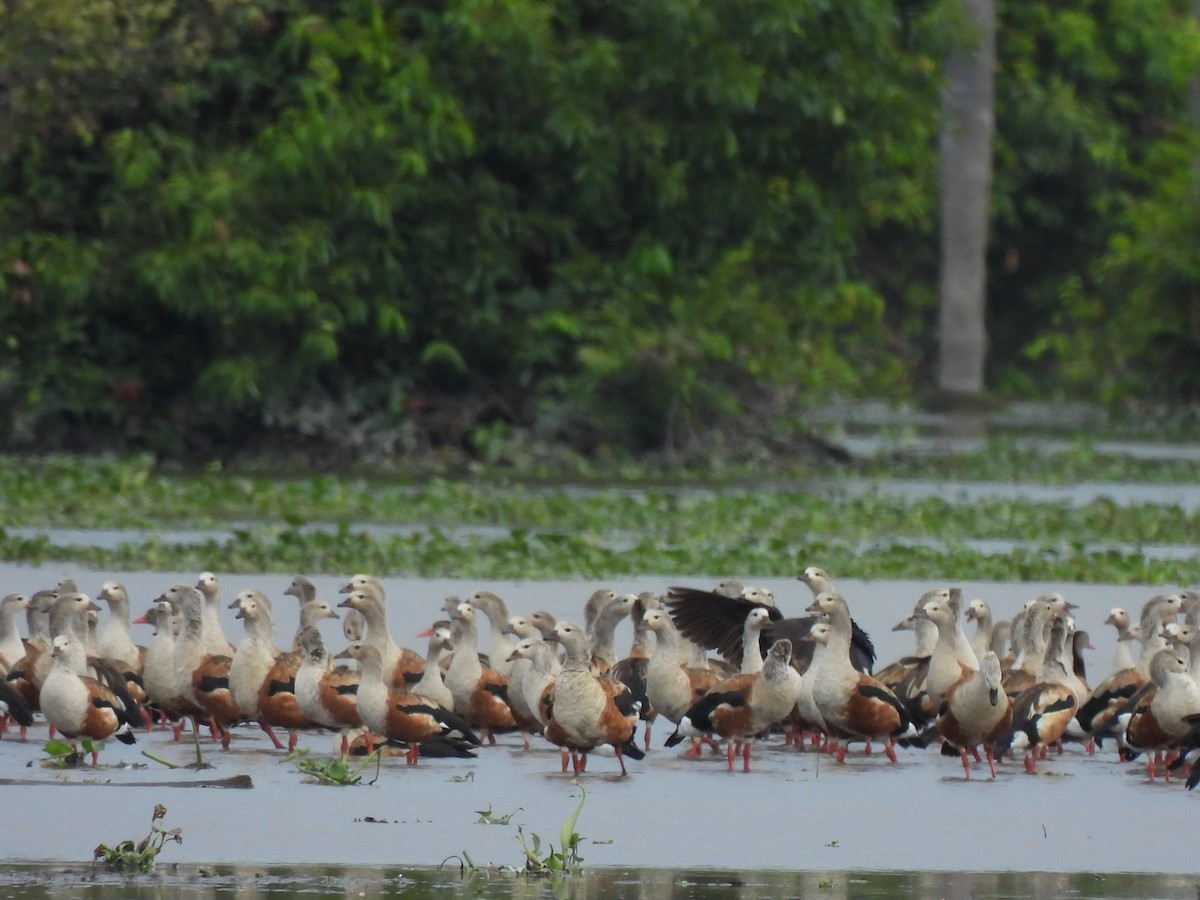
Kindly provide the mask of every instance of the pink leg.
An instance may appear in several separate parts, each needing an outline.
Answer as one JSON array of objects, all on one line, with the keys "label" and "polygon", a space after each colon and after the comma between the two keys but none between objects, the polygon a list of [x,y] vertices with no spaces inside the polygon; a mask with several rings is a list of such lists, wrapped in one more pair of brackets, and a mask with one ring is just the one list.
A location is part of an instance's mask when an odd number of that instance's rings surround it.
[{"label": "pink leg", "polygon": [[743,772],[750,772],[751,747],[752,745],[750,741],[745,741],[743,747]]},{"label": "pink leg", "polygon": [[621,748],[618,746],[614,745],[615,754],[620,765],[621,771],[621,775],[624,777],[628,775],[623,759],[623,754]]},{"label": "pink leg", "polygon": [[845,741],[837,744],[836,762],[839,764],[843,764],[846,756],[848,747]]},{"label": "pink leg", "polygon": [[260,729],[270,738],[276,749],[283,749],[283,744],[281,743],[271,727],[265,720],[259,720]]},{"label": "pink leg", "polygon": [[1036,750],[1033,752],[1027,753],[1025,757],[1024,763],[1027,773],[1032,774],[1036,774],[1036,762],[1035,758],[1036,754]]},{"label": "pink leg", "polygon": [[732,772],[734,767],[734,761],[737,751],[735,747],[735,743],[731,741],[727,746],[727,770]]},{"label": "pink leg", "polygon": [[970,763],[967,751],[961,751],[961,760],[964,770],[964,776],[965,780],[970,780]]},{"label": "pink leg", "polygon": [[996,769],[994,751],[990,745],[984,748],[991,775],[993,781],[996,777]]},{"label": "pink leg", "polygon": [[895,749],[894,741],[889,738],[885,745],[885,751],[887,756],[892,763],[899,763]]}]

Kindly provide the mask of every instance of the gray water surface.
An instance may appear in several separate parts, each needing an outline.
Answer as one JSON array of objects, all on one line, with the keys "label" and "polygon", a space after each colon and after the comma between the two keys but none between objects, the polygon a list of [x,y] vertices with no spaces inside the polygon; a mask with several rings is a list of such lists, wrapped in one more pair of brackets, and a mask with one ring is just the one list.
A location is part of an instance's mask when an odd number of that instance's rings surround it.
[{"label": "gray water surface", "polygon": [[[1041,764],[1036,777],[1007,761],[994,783],[980,769],[966,782],[959,763],[929,750],[901,750],[898,766],[856,750],[842,767],[817,752],[798,752],[775,741],[756,744],[751,773],[728,773],[722,757],[692,760],[661,746],[670,728],[658,726],[645,761],[629,761],[630,777],[620,778],[615,760],[595,755],[580,782],[588,794],[577,826],[587,867],[755,873],[903,872],[911,873],[977,872],[1192,875],[1200,866],[1181,839],[1200,802],[1177,782],[1149,784],[1141,763],[1119,763],[1112,748],[1088,757],[1077,745]],[[184,844],[166,848],[161,859],[182,864],[254,866],[437,866],[450,856],[466,854],[479,865],[514,866],[522,860],[516,826],[556,844],[561,826],[579,800],[579,787],[560,771],[558,750],[543,743],[526,753],[515,734],[479,751],[477,760],[422,760],[415,769],[389,758],[375,784],[341,788],[307,784],[255,726],[238,728],[228,753],[204,742],[209,771],[168,770],[139,755],[143,748],[183,765],[194,756],[189,743],[174,744],[169,733],[140,734],[134,748],[111,742],[101,756],[108,768],[59,771],[40,768],[44,727],[27,743],[0,740],[0,777],[18,782],[0,787],[5,812],[20,811],[21,828],[6,829],[0,857],[15,862],[85,863],[98,843],[145,835],[154,803],[168,806],[167,826],[183,828]],[[688,579],[648,577],[605,583],[577,581],[476,583],[449,579],[387,579],[390,627],[399,643],[420,648],[416,634],[438,618],[443,597],[487,586],[504,596],[514,614],[544,608],[577,621],[589,592],[602,585],[622,591],[661,590],[673,583],[710,586],[715,574]],[[965,583],[966,597],[985,596],[999,615],[1010,615],[1035,594],[1055,589],[1080,606],[1078,620],[1098,648],[1088,656],[1093,683],[1107,674],[1115,644],[1103,621],[1113,605],[1136,609],[1157,588],[1006,583]],[[839,581],[857,619],[875,638],[881,665],[911,651],[910,633],[890,631],[930,583]],[[30,591],[69,575],[94,596],[103,580],[116,577],[128,586],[137,613],[173,581],[194,582],[198,573],[93,573],[74,567],[0,566],[2,589]],[[282,595],[293,574],[221,575],[226,602],[244,587],[260,587],[275,600],[280,644],[289,643],[297,621],[296,601]],[[784,612],[797,613],[808,601],[807,589],[793,579],[743,577],[746,582],[772,588]],[[254,782],[250,791],[149,785],[245,774]],[[311,735],[300,740],[314,754],[333,753],[332,735]],[[321,596],[336,601],[342,578],[315,577]],[[321,629],[330,648],[345,646],[337,622],[324,622]],[[241,623],[223,609],[223,627],[234,642],[241,638]],[[477,824],[484,810],[513,817],[508,825]],[[618,632],[619,646],[628,646],[628,625]]]}]

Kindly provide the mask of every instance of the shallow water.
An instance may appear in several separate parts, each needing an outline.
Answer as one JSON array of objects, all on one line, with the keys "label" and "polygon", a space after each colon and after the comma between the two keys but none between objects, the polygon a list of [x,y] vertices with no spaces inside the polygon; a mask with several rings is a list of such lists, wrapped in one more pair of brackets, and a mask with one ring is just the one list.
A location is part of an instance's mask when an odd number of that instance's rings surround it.
[{"label": "shallow water", "polygon": [[31,900],[81,896],[94,900],[172,896],[203,898],[297,897],[312,898],[393,898],[464,897],[494,900],[545,898],[584,898],[702,900],[816,896],[833,898],[956,897],[989,898],[1039,897],[1108,900],[1151,897],[1193,900],[1197,890],[1195,879],[1180,876],[993,873],[848,872],[840,870],[804,872],[706,872],[666,869],[616,869],[589,867],[572,876],[532,877],[495,869],[461,872],[456,868],[431,869],[318,867],[303,868],[225,867],[198,868],[166,864],[149,875],[126,876],[88,867],[9,867],[0,873],[0,895]]},{"label": "shallow water", "polygon": [[[752,773],[727,773],[721,757],[693,761],[660,746],[668,728],[658,727],[645,761],[629,761],[631,777],[619,779],[615,760],[595,755],[581,781],[588,795],[577,825],[586,867],[627,871],[634,889],[645,885],[645,868],[674,872],[680,881],[721,879],[720,873],[785,880],[741,892],[789,895],[801,890],[786,877],[839,881],[844,896],[888,896],[900,883],[873,893],[841,873],[901,873],[896,878],[939,878],[938,873],[1079,873],[1062,896],[1124,896],[1083,890],[1130,882],[1106,878],[1117,873],[1184,876],[1200,872],[1200,865],[1176,836],[1195,815],[1198,800],[1177,782],[1148,784],[1143,765],[1118,763],[1111,749],[1089,758],[1076,747],[1041,764],[1037,777],[1006,761],[994,783],[979,772],[967,783],[958,762],[928,750],[901,750],[899,765],[857,752],[840,768],[823,755],[786,749],[776,741],[755,746]],[[238,728],[230,752],[202,745],[211,771],[168,770],[140,756],[143,748],[183,765],[193,757],[190,744],[175,745],[168,734],[139,735],[135,748],[111,742],[101,756],[109,768],[56,771],[40,768],[42,729],[28,743],[0,740],[0,777],[25,783],[0,788],[4,812],[20,811],[21,828],[5,829],[0,857],[11,861],[84,863],[98,843],[145,835],[154,803],[168,806],[167,827],[182,827],[184,844],[164,849],[163,863],[251,866],[435,866],[465,851],[475,863],[514,866],[522,859],[516,827],[557,844],[560,826],[578,802],[579,788],[560,770],[558,752],[546,744],[524,753],[516,736],[506,736],[472,760],[423,760],[415,769],[388,759],[376,784],[339,788],[307,784],[257,728]],[[672,583],[711,585],[713,575],[689,579],[639,578],[607,583],[387,579],[390,626],[399,642],[418,647],[417,633],[438,617],[443,597],[489,586],[505,597],[514,613],[543,607],[564,618],[576,617],[594,587],[661,590]],[[1093,682],[1107,674],[1115,642],[1102,622],[1114,605],[1137,609],[1154,588],[968,582],[965,595],[985,597],[1004,616],[1038,593],[1055,589],[1080,606],[1076,617],[1098,648],[1088,658]],[[890,631],[929,583],[839,581],[858,620],[876,640],[881,664],[909,652],[911,636]],[[91,594],[110,576],[125,581],[137,612],[173,581],[194,581],[197,573],[90,573],[76,568],[0,566],[2,590],[32,590],[71,575]],[[275,599],[281,644],[289,641],[298,617],[295,601],[283,596],[292,574],[221,575],[226,602],[244,587],[260,587]],[[784,612],[799,612],[808,591],[794,579],[745,577],[746,582],[772,588]],[[162,784],[250,775],[252,790],[195,789]],[[1196,896],[1167,879],[1127,896]],[[994,896],[1047,895],[992,876]],[[333,752],[333,737],[316,735],[300,740],[316,754]],[[341,579],[313,578],[323,598],[335,600]],[[337,622],[324,622],[321,629],[330,648],[343,646]],[[513,815],[509,825],[478,824],[482,810]],[[242,630],[229,609],[222,612],[225,630],[236,643]],[[707,897],[704,887],[675,888],[672,894]],[[628,626],[622,626],[618,646],[628,643]]]}]

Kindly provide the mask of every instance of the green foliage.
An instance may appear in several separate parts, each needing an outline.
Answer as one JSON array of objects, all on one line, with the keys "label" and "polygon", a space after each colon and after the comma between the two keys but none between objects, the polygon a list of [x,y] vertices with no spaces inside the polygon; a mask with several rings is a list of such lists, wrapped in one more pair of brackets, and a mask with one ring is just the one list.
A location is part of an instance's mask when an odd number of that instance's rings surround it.
[{"label": "green foliage", "polygon": [[306,776],[305,781],[326,785],[347,786],[361,783],[363,771],[371,762],[375,762],[377,767],[376,778],[378,778],[381,755],[379,750],[367,756],[360,762],[353,765],[344,757],[312,758],[308,756],[310,749],[297,747],[284,757],[282,761],[294,764],[299,771]]},{"label": "green foliage", "polygon": [[[201,570],[219,558],[227,571],[375,572],[436,577],[502,578],[613,577],[651,572],[687,576],[716,571],[752,571],[790,575],[819,556],[827,566],[870,578],[1009,577],[1017,570],[1031,578],[1122,583],[1151,581],[1190,583],[1199,513],[1179,503],[1118,503],[1102,496],[1077,504],[1048,490],[1081,479],[1190,484],[1195,462],[1157,463],[1104,455],[1086,443],[1067,453],[1047,454],[1001,442],[976,455],[870,465],[864,475],[930,479],[941,485],[937,496],[908,496],[867,488],[856,479],[839,490],[839,472],[822,472],[823,491],[812,491],[813,472],[765,483],[752,472],[726,483],[648,482],[644,470],[638,480],[601,487],[429,478],[414,486],[381,480],[318,477],[283,480],[216,473],[173,476],[148,468],[140,460],[91,462],[48,458],[34,462],[0,458],[0,485],[13,526],[74,526],[78,508],[92,509],[97,528],[142,528],[157,534],[106,547],[58,546],[46,536],[23,537],[0,530],[0,558],[31,564],[65,560],[102,569]],[[967,499],[955,495],[973,480],[1046,485],[1045,499],[985,494]],[[211,528],[230,535],[176,542],[168,534],[172,528]],[[1145,559],[1137,548],[1148,544],[1174,546],[1177,559]],[[965,541],[1011,542],[1008,551],[983,551]],[[368,522],[392,526],[367,532],[357,526]]]},{"label": "green foliage", "polygon": [[479,816],[477,824],[502,825],[507,825],[516,814],[517,812],[522,811],[520,807],[507,814],[499,815],[494,814],[490,806],[485,810],[476,810]]},{"label": "green foliage", "polygon": [[[920,220],[928,209],[936,76],[886,0],[626,3],[457,2],[440,9],[352,0],[214,0],[201,4],[153,3],[128,20],[97,0],[15,4],[0,47],[17,126],[0,148],[0,288],[15,301],[0,309],[0,332],[10,336],[0,379],[16,440],[66,442],[72,427],[100,427],[105,443],[138,445],[173,454],[237,444],[249,428],[275,426],[354,445],[366,433],[387,445],[469,441],[478,428],[484,453],[495,422],[569,436],[578,446],[657,447],[690,440],[718,419],[800,396],[894,386],[900,371],[884,331],[881,294],[856,272],[859,239],[871,228]],[[36,62],[50,54],[54,77],[42,78]]]},{"label": "green foliage", "polygon": [[553,844],[549,844],[543,854],[541,837],[533,832],[526,838],[522,828],[518,826],[517,837],[525,855],[524,872],[528,875],[571,874],[579,871],[583,858],[578,851],[582,838],[575,830],[576,824],[586,799],[586,791],[577,781],[573,783],[581,790],[579,802],[573,812],[564,822],[560,831],[560,841],[559,850],[555,850]]},{"label": "green foliage", "polygon": [[1044,393],[1047,376],[1055,376],[1059,392],[1113,401],[1136,397],[1200,398],[1200,368],[1194,363],[1198,321],[1192,248],[1196,232],[1195,161],[1199,152],[1188,86],[1200,66],[1200,35],[1192,4],[1181,0],[1099,2],[1075,0],[1057,4],[1001,4],[997,113],[996,225],[991,244],[992,339],[1006,389],[1014,393]]},{"label": "green foliage", "polygon": [[102,843],[94,851],[93,862],[102,861],[111,868],[117,869],[127,872],[141,872],[148,873],[153,871],[157,856],[167,842],[182,843],[181,828],[166,829],[162,823],[167,811],[164,805],[156,804],[153,811],[151,829],[147,836],[136,843],[129,839],[124,840],[112,847]]},{"label": "green foliage", "polygon": [[47,742],[42,749],[48,758],[41,761],[44,767],[63,769],[68,768],[75,768],[83,764],[86,755],[94,752],[99,753],[105,745],[102,741],[94,741],[90,738],[85,737],[80,739],[80,750],[63,741],[54,739]]}]

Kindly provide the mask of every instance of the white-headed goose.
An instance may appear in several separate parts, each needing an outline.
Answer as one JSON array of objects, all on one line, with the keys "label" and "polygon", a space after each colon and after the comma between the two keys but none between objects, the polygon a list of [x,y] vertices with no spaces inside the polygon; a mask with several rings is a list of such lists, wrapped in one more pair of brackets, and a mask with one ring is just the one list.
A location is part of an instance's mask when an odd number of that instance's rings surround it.
[{"label": "white-headed goose", "polygon": [[260,590],[248,589],[239,593],[230,607],[238,609],[236,617],[245,621],[245,636],[232,660],[229,671],[229,684],[235,702],[248,718],[254,718],[279,750],[284,747],[273,731],[273,727],[282,727],[289,732],[288,751],[295,749],[298,729],[310,728],[315,723],[304,712],[295,696],[295,677],[302,662],[300,655],[292,652],[281,653],[275,643],[272,605],[268,597]]},{"label": "white-headed goose", "polygon": [[[522,638],[514,647],[509,659],[514,663],[514,672],[522,671],[519,682],[514,680],[510,685],[510,700],[515,700],[514,693],[519,691],[521,696],[521,708],[529,710],[535,722],[544,727],[546,723],[543,701],[561,665],[555,645],[545,641],[538,635]],[[518,669],[517,663],[525,664]]]},{"label": "white-headed goose", "polygon": [[785,638],[772,645],[760,669],[755,672],[739,675],[718,684],[684,714],[675,733],[668,737],[665,746],[674,746],[686,737],[698,739],[713,733],[727,743],[727,761],[729,771],[733,771],[738,744],[742,750],[744,772],[749,772],[752,742],[755,736],[781,721],[791,713],[800,695],[801,677],[791,665],[791,643]]},{"label": "white-headed goose", "polygon": [[981,598],[974,598],[968,604],[964,614],[966,621],[975,623],[975,629],[970,638],[970,644],[977,660],[981,661],[984,655],[992,649],[992,639],[994,628],[993,616],[989,604]]},{"label": "white-headed goose", "polygon": [[[1118,631],[1112,670],[1108,677],[1095,686],[1081,704],[1074,720],[1067,732],[1069,736],[1077,738],[1094,738],[1101,741],[1109,735],[1118,739],[1118,745],[1123,742],[1128,716],[1133,711],[1124,709],[1128,702],[1150,679],[1137,667],[1132,655],[1132,623],[1127,611],[1120,607],[1111,609],[1106,621]],[[1124,722],[1117,717],[1123,713]]]},{"label": "white-headed goose", "polygon": [[[1148,778],[1154,782],[1157,764],[1161,763],[1163,751],[1177,748],[1191,730],[1196,717],[1200,715],[1200,686],[1188,671],[1188,654],[1186,648],[1168,648],[1155,652],[1150,663],[1150,678],[1155,690],[1146,695],[1130,718],[1126,734],[1126,743],[1131,750],[1147,753]],[[1132,758],[1136,753],[1126,754],[1126,758]],[[1169,769],[1163,776],[1169,779]]]},{"label": "white-headed goose", "polygon": [[[931,720],[938,710],[930,702],[927,690],[927,677],[933,650],[938,640],[938,629],[928,617],[912,612],[893,627],[893,631],[911,630],[914,634],[915,645],[912,653],[876,671],[873,676],[895,694],[904,705],[915,724],[922,725]],[[819,644],[817,653],[822,652]],[[919,599],[916,608],[922,604]]]},{"label": "white-headed goose", "polygon": [[[393,639],[388,626],[386,607],[381,586],[371,586],[371,581],[363,581],[368,586],[366,590],[352,589],[338,606],[354,610],[361,614],[366,627],[362,640],[378,650],[384,666],[385,680],[396,687],[403,687],[417,680],[424,669],[424,659],[412,650],[400,646]],[[355,579],[369,579],[370,576],[357,575]],[[352,581],[347,588],[356,583]]]},{"label": "white-headed goose", "polygon": [[[390,741],[398,741],[408,745],[407,763],[416,766],[422,744],[436,740],[447,741],[461,752],[455,755],[473,756],[468,747],[480,745],[480,741],[462,717],[418,695],[395,689],[385,682],[382,658],[376,648],[363,641],[351,643],[339,656],[358,659],[362,671],[357,697],[358,712],[370,734],[380,734]],[[369,737],[368,752],[372,750]]]},{"label": "white-headed goose", "polygon": [[612,679],[591,672],[592,652],[587,635],[580,625],[560,621],[555,627],[555,636],[566,652],[566,658],[560,671],[554,680],[544,703],[547,715],[546,737],[554,741],[561,738],[561,743],[571,754],[576,774],[585,771],[587,755],[597,746],[610,745],[615,752],[623,775],[627,774],[623,758],[643,759],[644,754],[633,740],[640,709],[627,687]]},{"label": "white-headed goose", "polygon": [[425,665],[421,677],[407,689],[412,693],[417,694],[447,709],[454,709],[454,697],[444,681],[445,672],[439,662],[443,655],[453,650],[451,625],[449,621],[438,620],[430,630]]},{"label": "white-headed goose", "polygon": [[930,703],[934,709],[939,709],[949,688],[970,672],[978,670],[978,663],[969,646],[964,648],[960,639],[960,624],[954,596],[961,597],[961,591],[956,588],[925,592],[913,615],[919,618],[925,617],[937,627],[938,637],[930,659],[926,681],[926,689]]},{"label": "white-headed goose", "polygon": [[348,752],[349,732],[363,728],[363,722],[357,708],[357,693],[361,676],[358,669],[342,665],[335,668],[318,629],[310,626],[301,630],[298,640],[301,663],[295,678],[295,695],[302,711],[315,723],[341,732],[341,752],[344,757]]},{"label": "white-headed goose", "polygon": [[200,574],[195,586],[203,598],[202,608],[204,644],[206,652],[215,656],[225,656],[232,657],[235,651],[235,645],[228,640],[223,630],[220,617],[220,581],[214,573],[206,571]]},{"label": "white-headed goose", "polygon": [[[25,653],[9,666],[8,672],[4,676],[6,686],[19,696],[27,709],[37,712],[40,686],[52,663],[49,657],[52,637],[49,621],[50,610],[58,597],[54,589],[43,589],[34,593],[26,610],[29,636],[25,643]],[[20,740],[26,740],[27,726],[21,725]]]},{"label": "white-headed goose", "polygon": [[535,610],[528,615],[529,621],[539,632],[544,640],[551,641],[554,636],[554,630],[557,624],[556,617],[548,611],[542,610]]},{"label": "white-headed goose", "polygon": [[855,668],[851,661],[852,625],[849,609],[844,599],[838,594],[820,593],[809,607],[810,612],[827,616],[830,629],[810,637],[825,641],[826,649],[816,670],[806,673],[806,680],[811,680],[812,697],[829,734],[841,741],[837,758],[839,763],[844,762],[847,747],[845,741],[855,739],[883,741],[888,759],[897,763],[893,742],[918,742],[920,738],[904,707],[892,692],[871,676]]},{"label": "white-headed goose", "polygon": [[[68,632],[53,638],[51,654],[54,663],[40,689],[40,706],[49,724],[68,739],[83,737],[98,741],[113,737],[126,744],[136,743],[130,724],[131,716],[116,695],[95,679],[79,674],[86,665],[84,648],[78,638]],[[98,760],[98,751],[92,751],[93,766]]]},{"label": "white-headed goose", "polygon": [[15,592],[5,595],[0,601],[0,676],[5,675],[14,664],[25,656],[26,648],[20,634],[16,619],[18,615],[30,605],[30,598],[24,594]]},{"label": "white-headed goose", "polygon": [[[720,674],[712,669],[687,666],[690,645],[678,632],[670,615],[665,609],[648,609],[643,616],[646,627],[656,636],[656,643],[646,667],[646,696],[654,711],[676,726],[689,709],[716,684],[721,680]],[[764,611],[755,615],[767,615]]]},{"label": "white-headed goose", "polygon": [[[487,590],[476,590],[467,599],[473,608],[484,614],[489,624],[489,648],[487,652],[487,665],[501,675],[509,676],[511,668],[508,658],[512,650],[513,643],[509,636],[511,631],[509,610],[504,600],[494,592]],[[447,609],[453,619],[455,609]]]},{"label": "white-headed goose", "polygon": [[224,749],[228,749],[231,736],[228,728],[247,717],[239,708],[230,689],[229,674],[232,658],[224,654],[214,654],[208,651],[205,635],[206,608],[207,598],[197,588],[184,584],[176,584],[166,590],[162,596],[178,609],[182,617],[182,626],[175,643],[175,663],[176,687],[180,697],[189,705],[203,710],[204,716]]},{"label": "white-headed goose", "polygon": [[583,624],[593,652],[593,671],[597,674],[607,673],[618,660],[615,642],[616,625],[628,617],[636,596],[627,594],[619,594],[611,589],[598,589],[591,594],[585,604]]},{"label": "white-headed goose", "polygon": [[1061,741],[1078,709],[1078,699],[1072,683],[1074,674],[1068,672],[1062,661],[1064,649],[1068,646],[1073,629],[1070,619],[1052,612],[1050,636],[1046,643],[1038,682],[1013,698],[1013,715],[1010,733],[1002,737],[997,743],[997,754],[1024,752],[1024,768],[1031,774],[1036,774],[1036,759],[1039,748],[1048,747]]},{"label": "white-headed goose", "polygon": [[986,650],[977,670],[963,667],[961,677],[947,689],[936,720],[938,731],[944,739],[941,751],[943,755],[960,756],[964,771],[964,778],[970,779],[970,752],[979,745],[983,745],[992,779],[996,778],[995,759],[995,743],[1010,729],[1013,713],[1011,700],[1002,689],[1002,674],[999,658],[992,650]]},{"label": "white-headed goose", "polygon": [[651,734],[651,725],[657,714],[648,698],[647,689],[647,677],[648,665],[655,641],[652,637],[644,617],[647,610],[658,606],[657,596],[652,592],[643,592],[634,599],[630,612],[633,629],[633,636],[628,656],[618,661],[609,674],[616,680],[626,685],[636,700],[641,703],[640,717],[645,724],[644,745],[648,750]]},{"label": "white-headed goose", "polygon": [[315,585],[304,575],[296,575],[283,594],[296,597],[300,605],[300,618],[296,633],[293,639],[293,651],[300,653],[299,635],[306,627],[316,627],[318,621],[325,618],[340,619],[338,614],[329,603],[318,598]]},{"label": "white-headed goose", "polygon": [[148,646],[143,671],[143,683],[151,710],[157,711],[164,728],[170,721],[176,741],[181,739],[183,717],[207,718],[202,706],[183,700],[179,691],[175,667],[175,647],[177,635],[182,629],[182,613],[170,602],[161,596],[146,613],[131,624],[150,624],[154,629],[154,635]]},{"label": "white-headed goose", "polygon": [[460,627],[460,639],[445,675],[445,684],[454,698],[454,711],[478,728],[483,738],[491,744],[495,743],[495,733],[515,730],[518,726],[514,712],[507,698],[509,679],[493,669],[483,667],[478,655],[478,636],[475,611],[470,603],[459,603],[453,617]]},{"label": "white-headed goose", "polygon": [[131,618],[128,594],[123,584],[117,581],[105,581],[97,597],[108,604],[110,615],[104,629],[100,634],[97,647],[99,656],[120,661],[133,671],[140,674],[144,665],[145,649],[136,645],[130,635]]}]

